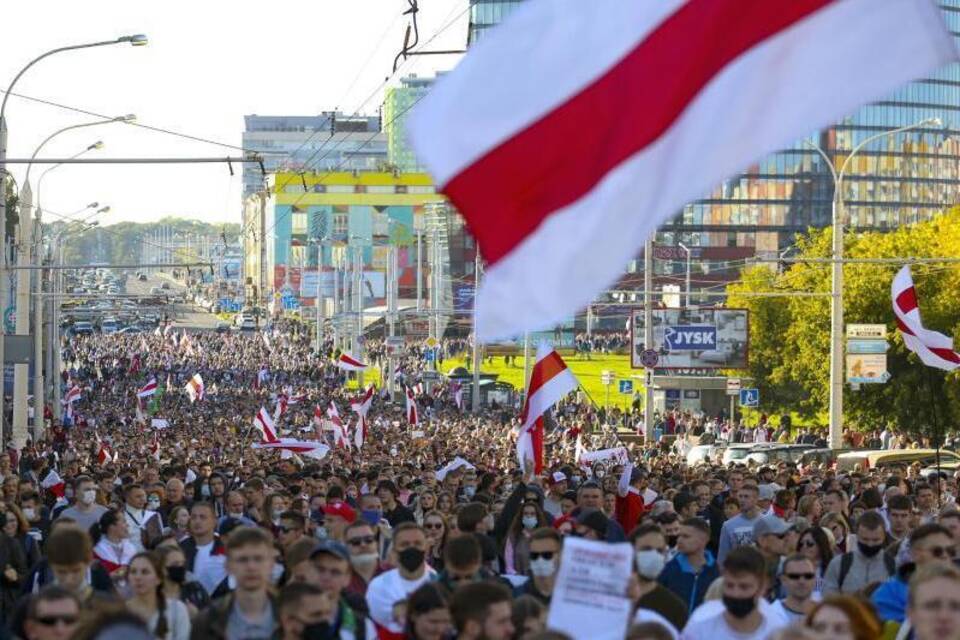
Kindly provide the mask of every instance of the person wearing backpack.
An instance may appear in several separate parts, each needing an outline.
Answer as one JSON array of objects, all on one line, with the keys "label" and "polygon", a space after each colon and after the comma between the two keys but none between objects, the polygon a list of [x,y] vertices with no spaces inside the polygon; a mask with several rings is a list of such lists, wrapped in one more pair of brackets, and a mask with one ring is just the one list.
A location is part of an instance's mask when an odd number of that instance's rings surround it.
[{"label": "person wearing backpack", "polygon": [[896,564],[894,559],[887,554],[883,553],[886,536],[884,521],[880,515],[872,511],[868,511],[861,516],[857,523],[856,532],[857,543],[855,548],[843,554],[834,557],[828,565],[824,579],[823,597],[835,593],[854,594],[874,583],[884,582],[896,573]]}]

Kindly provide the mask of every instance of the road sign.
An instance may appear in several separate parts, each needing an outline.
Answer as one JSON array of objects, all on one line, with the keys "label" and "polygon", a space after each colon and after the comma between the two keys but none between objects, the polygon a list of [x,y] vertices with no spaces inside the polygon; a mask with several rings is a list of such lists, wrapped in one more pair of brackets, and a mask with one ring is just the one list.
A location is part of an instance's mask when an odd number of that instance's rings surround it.
[{"label": "road sign", "polygon": [[889,344],[886,340],[874,339],[849,339],[847,342],[847,353],[852,354],[885,354],[889,348]]},{"label": "road sign", "polygon": [[640,355],[640,361],[643,366],[651,369],[657,366],[659,359],[659,355],[657,351],[653,349],[645,349]]},{"label": "road sign", "polygon": [[885,383],[891,378],[887,370],[887,358],[885,354],[848,354],[846,358],[847,382],[855,384]]},{"label": "road sign", "polygon": [[619,394],[630,395],[633,393],[633,380],[619,380]]},{"label": "road sign", "polygon": [[5,310],[4,315],[4,322],[6,329],[7,333],[12,333],[15,331],[16,321],[16,316],[15,307],[11,305]]},{"label": "road sign", "polygon": [[424,357],[425,361],[430,362],[434,362],[436,353],[435,350],[431,348],[424,351]]},{"label": "road sign", "polygon": [[742,386],[742,382],[740,378],[728,378],[726,382],[726,394],[728,395],[735,396],[739,395]]},{"label": "road sign", "polygon": [[426,340],[426,346],[430,348],[433,348],[437,346],[438,342],[436,338],[432,337],[428,337]]},{"label": "road sign", "polygon": [[758,407],[759,403],[759,390],[754,388],[755,389],[740,389],[739,396],[740,405],[744,407]]},{"label": "road sign", "polygon": [[609,370],[603,370],[601,373],[601,378],[602,384],[608,386],[613,384],[615,376],[613,372]]},{"label": "road sign", "polygon": [[874,339],[886,339],[887,335],[887,328],[885,324],[848,324],[846,327],[846,334],[847,338]]}]

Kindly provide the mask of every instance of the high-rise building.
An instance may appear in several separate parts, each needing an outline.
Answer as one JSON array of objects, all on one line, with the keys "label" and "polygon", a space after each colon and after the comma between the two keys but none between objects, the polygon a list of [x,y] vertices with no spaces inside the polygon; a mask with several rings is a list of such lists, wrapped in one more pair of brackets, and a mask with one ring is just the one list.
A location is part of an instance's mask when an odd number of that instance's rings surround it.
[{"label": "high-rise building", "polygon": [[[380,130],[379,116],[351,116],[338,112],[324,112],[314,116],[245,116],[245,129],[242,139],[244,149],[257,152],[263,157],[265,170],[270,173],[280,170],[299,171],[345,171],[382,169],[387,159],[386,137]],[[243,172],[243,198],[264,187],[264,178],[257,164],[245,164]]]},{"label": "high-rise building", "polygon": [[388,161],[392,167],[403,172],[415,172],[424,170],[417,160],[407,137],[406,121],[408,113],[413,107],[429,90],[436,78],[422,78],[414,75],[401,78],[399,86],[389,87],[385,92],[382,113],[384,130],[388,152]]},{"label": "high-rise building", "polygon": [[[878,139],[861,150],[848,165],[842,185],[847,218],[846,227],[852,230],[881,230],[925,220],[960,200],[960,64],[951,64],[922,79],[911,82],[880,101],[865,106],[834,124],[762,159],[689,204],[657,232],[655,252],[656,287],[684,285],[689,255],[694,304],[723,300],[706,294],[706,290],[722,291],[724,283],[737,278],[740,268],[752,257],[774,258],[793,243],[795,237],[811,228],[830,225],[834,185],[830,170],[814,144],[839,168],[853,148],[872,135],[938,117],[943,127],[931,126]],[[520,2],[492,0],[471,0],[468,42],[475,43],[482,33],[504,18]],[[630,262],[613,298],[630,301],[630,291],[642,290],[642,259]],[[938,0],[948,28],[960,39],[960,0]]]}]

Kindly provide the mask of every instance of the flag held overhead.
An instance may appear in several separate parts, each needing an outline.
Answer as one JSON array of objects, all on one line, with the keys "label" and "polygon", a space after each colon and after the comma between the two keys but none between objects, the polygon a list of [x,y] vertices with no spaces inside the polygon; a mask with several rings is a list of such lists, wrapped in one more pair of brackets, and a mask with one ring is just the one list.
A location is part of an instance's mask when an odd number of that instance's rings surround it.
[{"label": "flag held overhead", "polygon": [[368,365],[360,361],[345,353],[342,353],[337,360],[336,366],[344,370],[351,372],[357,372],[365,370],[368,366]]},{"label": "flag held overhead", "polygon": [[932,0],[790,0],[680,0],[592,3],[579,0],[530,0],[476,44],[452,72],[443,76],[410,116],[411,138],[418,156],[466,220],[488,265],[477,294],[476,329],[481,341],[552,326],[582,308],[619,275],[654,230],[683,207],[769,151],[780,148],[936,67],[957,59],[957,50]]}]

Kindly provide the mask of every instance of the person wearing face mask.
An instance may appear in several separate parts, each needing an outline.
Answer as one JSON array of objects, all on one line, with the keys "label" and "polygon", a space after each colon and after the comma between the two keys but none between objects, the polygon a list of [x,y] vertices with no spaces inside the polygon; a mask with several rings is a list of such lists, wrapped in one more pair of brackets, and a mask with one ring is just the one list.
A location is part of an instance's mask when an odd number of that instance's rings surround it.
[{"label": "person wearing face mask", "polygon": [[822,592],[824,596],[836,593],[854,594],[870,584],[885,581],[896,573],[896,565],[895,560],[883,552],[886,534],[883,518],[875,512],[870,511],[863,514],[858,520],[855,532],[857,541],[854,549],[833,557],[828,566],[825,574]]},{"label": "person wearing face mask", "polygon": [[718,567],[713,555],[706,547],[711,533],[710,525],[702,518],[694,517],[683,521],[680,526],[677,544],[677,554],[668,562],[658,579],[661,584],[680,597],[687,607],[688,615],[703,602],[708,587],[719,575]]},{"label": "person wearing face mask", "polygon": [[554,587],[562,549],[562,537],[557,531],[549,527],[543,527],[534,530],[531,534],[529,544],[529,571],[530,579],[517,590],[516,596],[528,595],[533,597],[545,605],[549,606]]},{"label": "person wearing face mask", "polygon": [[435,572],[427,566],[425,561],[427,545],[426,535],[421,527],[411,522],[405,522],[394,528],[393,543],[390,553],[392,562],[398,567],[385,572],[373,578],[368,587],[366,596],[371,618],[379,630],[394,634],[402,634],[404,627],[404,618],[401,611],[394,607],[421,585],[435,578]]},{"label": "person wearing face mask", "polygon": [[310,555],[315,571],[308,580],[313,580],[313,584],[329,595],[333,601],[335,609],[330,621],[329,638],[376,638],[376,630],[370,620],[365,598],[357,596],[347,591],[351,576],[349,553],[344,544],[331,540],[321,540],[315,546]]},{"label": "person wearing face mask", "polygon": [[764,640],[778,630],[788,625],[788,621],[768,605],[760,603],[766,590],[766,563],[759,551],[749,546],[742,546],[730,551],[723,562],[722,607],[709,603],[702,605],[703,612],[698,611],[682,632],[681,640],[701,640],[706,637],[712,640]]},{"label": "person wearing face mask", "polygon": [[58,517],[70,518],[82,529],[87,530],[99,521],[100,517],[108,510],[105,506],[97,504],[97,491],[95,482],[88,476],[79,476],[75,482],[75,501],[73,505],[61,511]]},{"label": "person wearing face mask", "polygon": [[[652,611],[665,620],[676,630],[682,629],[687,622],[688,614],[686,605],[678,596],[657,582],[666,564],[667,546],[665,537],[659,525],[650,523],[639,525],[630,536],[635,553],[635,565],[636,582],[630,594],[640,612]],[[656,618],[647,617],[641,613],[635,618],[635,622],[646,622]]]},{"label": "person wearing face mask", "polygon": [[349,552],[349,559],[351,567],[351,580],[345,590],[363,598],[371,580],[382,571],[375,532],[366,521],[357,521],[346,528],[344,532],[344,542]]},{"label": "person wearing face mask", "polygon": [[502,555],[504,561],[505,573],[509,575],[523,575],[527,573],[529,558],[529,544],[531,532],[537,528],[550,526],[546,516],[540,509],[536,502],[528,501],[515,517],[503,546]]},{"label": "person wearing face mask", "polygon": [[161,545],[155,549],[164,571],[163,590],[166,597],[172,600],[179,600],[185,604],[192,618],[210,603],[210,597],[200,583],[196,581],[187,569],[185,556],[179,547]]},{"label": "person wearing face mask", "polygon": [[377,493],[382,505],[383,516],[389,523],[391,527],[395,527],[399,524],[405,522],[415,522],[415,518],[413,512],[403,505],[397,500],[398,490],[395,484],[389,480],[382,480],[377,486]]},{"label": "person wearing face mask", "polygon": [[280,631],[276,636],[281,640],[324,640],[338,638],[333,633],[332,620],[335,610],[335,604],[329,594],[314,585],[303,583],[288,584],[281,592],[278,603]]}]

